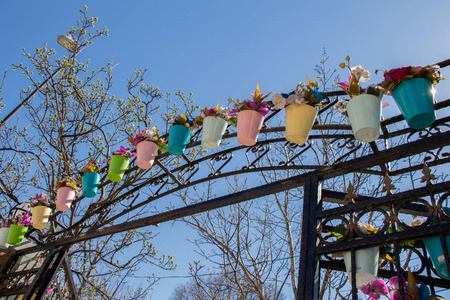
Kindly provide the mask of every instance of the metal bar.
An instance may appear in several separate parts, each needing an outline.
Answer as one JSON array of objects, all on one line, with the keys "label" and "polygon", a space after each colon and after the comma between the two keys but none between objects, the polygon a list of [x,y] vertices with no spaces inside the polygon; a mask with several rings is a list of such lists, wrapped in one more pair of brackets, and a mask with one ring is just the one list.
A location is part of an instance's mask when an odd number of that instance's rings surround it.
[{"label": "metal bar", "polygon": [[299,264],[298,287],[296,299],[301,300],[317,299],[319,291],[319,268],[318,259],[316,255],[317,240],[316,235],[316,213],[320,197],[319,182],[317,177],[313,177],[306,180],[304,186],[304,197],[301,245]]},{"label": "metal bar", "polygon": [[169,177],[172,178],[173,181],[180,186],[184,185],[173,175],[171,171],[166,168],[158,159],[155,159],[155,163],[163,170],[164,170]]},{"label": "metal bar", "polygon": [[385,244],[389,244],[398,241],[398,242],[412,240],[417,240],[422,239],[427,237],[436,236],[442,233],[450,233],[450,223],[442,223],[421,228],[417,228],[405,230],[404,231],[387,234],[370,236],[363,239],[358,239],[347,241],[343,241],[338,243],[322,246],[317,249],[318,254],[322,255],[337,252],[348,250],[352,248],[361,248],[371,246],[375,246]]},{"label": "metal bar", "polygon": [[60,249],[53,252],[49,257],[49,258],[43,266],[42,271],[35,279],[31,287],[24,297],[24,300],[40,300],[44,294],[48,285],[49,285],[55,273],[59,268],[62,261],[66,254],[67,250],[65,249]]}]

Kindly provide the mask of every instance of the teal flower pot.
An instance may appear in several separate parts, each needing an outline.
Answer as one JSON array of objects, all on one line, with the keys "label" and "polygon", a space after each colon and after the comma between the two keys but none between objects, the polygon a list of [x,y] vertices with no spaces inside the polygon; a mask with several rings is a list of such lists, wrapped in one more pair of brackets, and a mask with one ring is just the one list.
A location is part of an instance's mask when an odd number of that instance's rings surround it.
[{"label": "teal flower pot", "polygon": [[433,124],[436,118],[434,106],[434,99],[432,83],[426,79],[422,78],[414,78],[401,83],[392,91],[392,95],[410,128],[415,129],[423,129]]},{"label": "teal flower pot", "polygon": [[94,172],[89,172],[82,175],[82,195],[88,198],[92,198],[96,196],[98,188],[100,181],[100,176],[98,173]]},{"label": "teal flower pot", "polygon": [[191,138],[191,133],[190,129],[185,126],[181,125],[175,125],[171,127],[169,134],[168,150],[172,155],[179,156],[183,154]]},{"label": "teal flower pot", "polygon": [[[423,239],[426,249],[431,259],[436,270],[438,275],[443,278],[449,280],[450,278],[445,261],[443,251],[439,237],[432,237]],[[450,249],[450,235],[445,235],[445,239],[448,249]]]}]

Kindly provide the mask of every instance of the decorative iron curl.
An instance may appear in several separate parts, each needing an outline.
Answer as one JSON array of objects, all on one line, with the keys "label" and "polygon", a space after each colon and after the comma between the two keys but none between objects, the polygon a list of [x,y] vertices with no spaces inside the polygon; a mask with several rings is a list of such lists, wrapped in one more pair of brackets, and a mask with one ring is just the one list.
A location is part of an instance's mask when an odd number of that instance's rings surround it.
[{"label": "decorative iron curl", "polygon": [[[350,221],[346,218],[343,216],[329,216],[321,221],[318,226],[316,232],[319,239],[322,244],[326,245],[330,245],[335,244],[341,242],[345,240],[349,237],[350,232],[349,225]],[[333,220],[341,220],[341,224],[345,225],[346,231],[342,237],[330,242],[326,240],[327,237],[331,237],[331,232],[328,232],[325,238],[322,236],[324,233],[324,229],[328,227],[327,223]]]},{"label": "decorative iron curl", "polygon": [[412,131],[407,137],[407,141],[410,142],[411,138],[416,135],[418,136],[412,140],[422,139],[431,136],[437,135],[447,130],[443,130],[445,129],[449,129],[450,125],[446,124],[447,123],[439,124],[440,123],[432,125],[431,126],[423,129]]},{"label": "decorative iron curl", "polygon": [[[247,166],[242,167],[242,170],[245,170],[256,167],[255,164],[268,153],[271,148],[271,144],[258,144],[254,146],[247,149],[245,153],[248,164]],[[251,163],[250,161],[248,153],[250,152],[257,155],[257,156]]]},{"label": "decorative iron curl", "polygon": [[[214,176],[222,174],[221,170],[225,167],[224,166],[228,164],[234,156],[232,152],[225,152],[227,153],[222,153],[215,156],[210,159],[209,163],[212,170],[212,173],[209,174],[208,177]],[[215,162],[219,162],[220,161],[224,161],[217,170],[215,169],[214,164]]]}]

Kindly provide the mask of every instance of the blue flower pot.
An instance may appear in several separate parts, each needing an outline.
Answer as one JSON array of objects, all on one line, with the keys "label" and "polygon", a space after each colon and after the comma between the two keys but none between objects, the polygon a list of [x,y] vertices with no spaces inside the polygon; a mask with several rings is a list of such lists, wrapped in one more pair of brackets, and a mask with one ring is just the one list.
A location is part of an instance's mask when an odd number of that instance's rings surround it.
[{"label": "blue flower pot", "polygon": [[[445,261],[443,251],[439,237],[432,237],[423,239],[426,249],[431,259],[436,270],[438,275],[443,278],[449,280],[450,278]],[[445,239],[448,249],[450,249],[450,235],[445,235]]]},{"label": "blue flower pot", "polygon": [[429,126],[434,122],[436,118],[434,106],[434,96],[432,92],[432,84],[429,80],[422,78],[414,78],[401,83],[391,92],[398,106],[410,128],[417,129],[422,129]]},{"label": "blue flower pot", "polygon": [[88,198],[92,198],[96,196],[98,188],[100,181],[100,176],[98,173],[94,172],[89,172],[82,175],[82,190],[83,196],[84,196]]},{"label": "blue flower pot", "polygon": [[181,125],[175,125],[171,127],[169,134],[168,150],[172,155],[179,156],[183,154],[191,138],[191,133],[190,129],[185,126]]}]

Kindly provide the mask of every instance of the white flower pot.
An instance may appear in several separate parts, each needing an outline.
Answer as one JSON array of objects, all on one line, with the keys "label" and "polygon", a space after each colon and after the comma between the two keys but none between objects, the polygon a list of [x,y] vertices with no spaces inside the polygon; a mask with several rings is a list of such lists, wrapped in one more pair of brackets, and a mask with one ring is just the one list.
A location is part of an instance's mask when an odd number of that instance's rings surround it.
[{"label": "white flower pot", "polygon": [[227,127],[227,121],[219,117],[211,116],[207,116],[209,117],[204,118],[203,123],[202,144],[205,148],[212,149],[217,149],[219,146],[223,135]]},{"label": "white flower pot", "polygon": [[366,94],[362,94],[351,99],[346,106],[349,119],[356,139],[362,142],[371,142],[376,140],[380,135],[381,107],[381,101],[377,96]]},{"label": "white flower pot", "polygon": [[[371,247],[367,248],[355,250],[356,279],[356,287],[358,288],[371,282],[375,280],[378,272],[379,247]],[[348,278],[351,283],[351,252],[346,250],[343,254],[346,269],[348,274]]]}]

